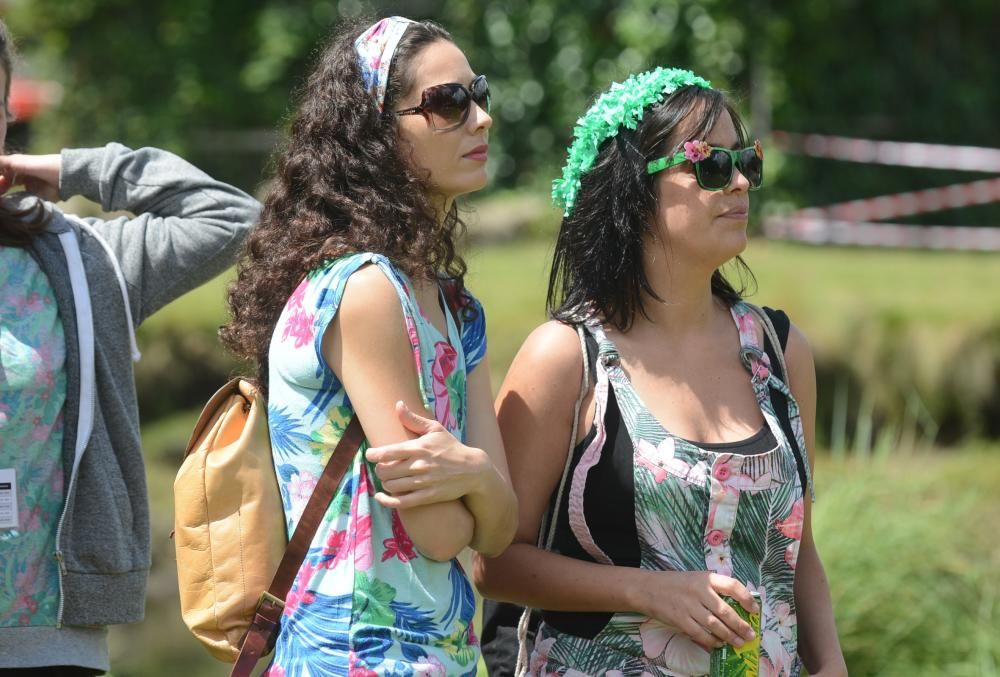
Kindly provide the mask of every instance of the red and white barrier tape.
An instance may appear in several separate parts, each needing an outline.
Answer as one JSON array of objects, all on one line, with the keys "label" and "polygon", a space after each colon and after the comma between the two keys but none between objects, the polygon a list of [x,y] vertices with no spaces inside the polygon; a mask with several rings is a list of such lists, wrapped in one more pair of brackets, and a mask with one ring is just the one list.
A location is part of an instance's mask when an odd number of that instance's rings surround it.
[{"label": "red and white barrier tape", "polygon": [[770,239],[792,240],[812,244],[826,244],[983,251],[1000,251],[1000,228],[947,226],[918,226],[888,223],[877,223],[815,218],[794,214],[788,217],[772,217],[764,220],[764,233]]},{"label": "red and white barrier tape", "polygon": [[[764,231],[769,238],[794,240],[817,244],[824,243],[895,247],[1000,251],[1000,228],[986,227],[919,226],[870,222],[874,220],[894,218],[1000,201],[1000,177],[942,187],[837,203],[823,207],[802,209],[785,216],[773,216],[765,220]],[[856,162],[975,171],[1000,172],[1000,149],[879,141],[817,135],[802,135],[775,131],[774,138],[778,146],[789,152]]]},{"label": "red and white barrier tape", "polygon": [[887,219],[1000,201],[1000,177],[936,188],[888,195],[833,204],[825,207],[802,210],[815,217],[862,221]]},{"label": "red and white barrier tape", "polygon": [[876,141],[864,139],[814,134],[801,134],[779,131],[774,131],[772,138],[777,147],[790,153],[862,163],[1000,173],[1000,149],[984,147],[943,145],[907,142]]}]

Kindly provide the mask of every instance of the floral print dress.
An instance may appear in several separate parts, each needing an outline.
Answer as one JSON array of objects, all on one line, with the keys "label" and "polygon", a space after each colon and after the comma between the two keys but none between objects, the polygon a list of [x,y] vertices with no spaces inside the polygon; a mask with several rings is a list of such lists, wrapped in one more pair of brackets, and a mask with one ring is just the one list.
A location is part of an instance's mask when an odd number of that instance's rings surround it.
[{"label": "floral print dress", "polygon": [[64,477],[62,459],[64,426],[63,407],[66,395],[66,352],[64,330],[49,280],[26,248],[1,247],[0,252],[0,289],[4,290],[0,303],[0,468],[16,470],[19,525],[14,529],[0,529],[0,627],[29,626],[56,626],[58,618],[59,583],[55,552],[57,522],[62,509]]},{"label": "floral print dress", "polygon": [[[381,488],[373,467],[364,457],[365,442],[341,482],[287,598],[269,676],[330,675],[472,675],[476,670],[480,650],[472,626],[475,603],[472,589],[458,561],[439,562],[423,557],[415,548],[396,512],[377,503],[372,496]],[[467,409],[466,378],[486,353],[483,309],[471,295],[465,294],[461,328],[447,312],[448,336],[444,337],[422,314],[407,278],[382,255],[363,253],[339,258],[308,274],[288,300],[273,333],[269,354],[268,418],[273,452],[289,533],[292,532],[331,454],[354,414],[345,389],[322,357],[321,342],[325,330],[335,316],[349,276],[366,264],[376,265],[395,286],[408,332],[425,404],[457,438],[464,441]]]},{"label": "floral print dress", "polygon": [[[596,321],[587,326],[600,344],[597,363],[595,434],[572,474],[569,484],[569,525],[578,543],[597,562],[613,564],[589,531],[583,505],[587,473],[598,462],[605,440],[604,420],[609,388],[613,389],[633,449],[634,511],[642,569],[662,571],[709,571],[735,578],[762,596],[760,677],[797,677],[799,670],[794,592],[794,576],[802,530],[804,491],[792,450],[772,406],[768,388],[776,388],[787,396],[791,426],[805,462],[805,447],[798,407],[785,384],[770,372],[769,359],[757,343],[754,313],[741,302],[730,309],[739,333],[741,356],[751,375],[751,382],[762,414],[778,445],[766,454],[742,455],[709,451],[668,432],[647,409],[622,368],[617,350]],[[528,675],[581,675],[693,677],[709,673],[709,654],[683,634],[673,632],[657,620],[635,614],[616,613],[592,639],[566,634],[543,622],[530,658]]]}]

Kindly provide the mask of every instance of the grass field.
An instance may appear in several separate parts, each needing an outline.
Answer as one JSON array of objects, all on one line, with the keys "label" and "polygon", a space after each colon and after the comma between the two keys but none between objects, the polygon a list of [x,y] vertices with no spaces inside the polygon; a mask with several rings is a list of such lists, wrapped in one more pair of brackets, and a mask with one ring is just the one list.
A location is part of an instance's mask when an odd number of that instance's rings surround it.
[{"label": "grass field", "polygon": [[[760,289],[750,300],[785,310],[810,339],[818,353],[841,349],[844,342],[858,339],[872,319],[906,326],[908,347],[926,352],[925,369],[939,369],[938,359],[949,353],[972,328],[985,327],[1000,319],[1000,254],[882,250],[807,246],[757,240],[752,240],[745,257],[757,278]],[[544,300],[553,245],[547,240],[524,240],[477,248],[466,257],[469,265],[468,285],[482,301],[487,313],[490,351],[495,384],[499,381],[524,338],[545,319]],[[224,321],[224,279],[220,279],[193,292],[161,311],[144,325],[140,333],[149,336],[167,325],[212,331]]]}]

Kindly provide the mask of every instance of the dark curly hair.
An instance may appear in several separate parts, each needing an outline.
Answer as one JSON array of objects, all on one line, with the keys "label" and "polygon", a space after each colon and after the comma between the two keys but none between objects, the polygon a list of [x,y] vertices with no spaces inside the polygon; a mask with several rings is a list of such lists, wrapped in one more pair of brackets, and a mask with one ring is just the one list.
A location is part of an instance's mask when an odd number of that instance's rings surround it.
[{"label": "dark curly hair", "polygon": [[[442,221],[429,199],[427,177],[416,169],[400,143],[395,115],[381,113],[363,82],[353,41],[371,22],[359,20],[342,26],[321,53],[299,95],[298,105],[292,119],[289,138],[276,155],[274,180],[258,224],[249,236],[239,261],[237,279],[230,287],[228,301],[232,320],[219,331],[224,345],[234,354],[257,363],[257,384],[266,391],[269,341],[286,301],[305,274],[331,259],[351,252],[369,251],[383,254],[412,279],[450,278],[449,298],[460,298],[466,266],[454,246],[465,230],[454,203]],[[409,24],[390,63],[384,110],[391,111],[413,86],[411,63],[425,47],[440,40],[453,41],[449,33],[437,24],[429,21]]]},{"label": "dark curly hair", "polygon": [[[557,240],[547,293],[547,308],[551,317],[569,323],[579,322],[585,314],[593,313],[621,331],[628,331],[637,312],[647,317],[643,304],[643,294],[659,299],[646,277],[642,262],[643,241],[657,208],[653,177],[646,172],[646,163],[658,157],[676,152],[685,141],[704,137],[723,114],[731,115],[741,146],[747,145],[747,132],[739,115],[720,91],[694,86],[680,87],[660,103],[649,107],[635,130],[624,128],[602,144],[592,169],[582,177],[579,193],[570,215],[563,218]],[[711,277],[712,294],[730,306],[741,300],[747,288],[736,289],[719,269]],[[741,277],[754,282],[753,274],[741,257],[737,256],[735,262]],[[681,126],[696,110],[700,117],[681,138]]]}]

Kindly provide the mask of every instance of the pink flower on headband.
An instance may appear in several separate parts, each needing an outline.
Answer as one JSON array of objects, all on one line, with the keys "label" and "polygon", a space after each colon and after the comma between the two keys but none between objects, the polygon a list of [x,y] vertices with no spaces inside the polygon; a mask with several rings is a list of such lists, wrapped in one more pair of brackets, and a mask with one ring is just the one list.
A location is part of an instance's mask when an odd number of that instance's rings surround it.
[{"label": "pink flower on headband", "polygon": [[711,153],[711,148],[707,142],[698,140],[687,142],[683,144],[685,158],[694,163],[708,158]]}]

